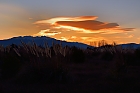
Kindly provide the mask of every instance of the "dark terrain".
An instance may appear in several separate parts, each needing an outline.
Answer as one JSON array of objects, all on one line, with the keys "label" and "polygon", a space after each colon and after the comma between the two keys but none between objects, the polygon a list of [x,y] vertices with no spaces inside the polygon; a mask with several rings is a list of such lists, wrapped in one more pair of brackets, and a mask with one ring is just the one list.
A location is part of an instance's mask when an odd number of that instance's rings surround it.
[{"label": "dark terrain", "polygon": [[103,45],[100,47],[92,49],[93,48],[82,49],[75,47],[69,47],[67,46],[63,47],[58,44],[52,46],[48,48],[47,43],[45,48],[40,46],[38,46],[34,43],[33,45],[29,45],[24,43],[20,46],[14,45],[15,44],[5,47],[1,46],[0,49],[0,93],[59,93],[86,93],[84,92],[91,93],[139,93],[140,89],[140,53],[140,49],[122,49],[122,47],[118,47],[115,45]]}]

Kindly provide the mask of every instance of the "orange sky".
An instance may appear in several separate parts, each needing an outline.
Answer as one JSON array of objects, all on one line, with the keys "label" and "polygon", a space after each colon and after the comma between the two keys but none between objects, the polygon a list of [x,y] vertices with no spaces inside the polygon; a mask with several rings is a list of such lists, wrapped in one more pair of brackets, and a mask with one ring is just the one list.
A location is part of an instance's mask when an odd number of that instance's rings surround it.
[{"label": "orange sky", "polygon": [[64,40],[72,42],[82,42],[88,44],[95,41],[105,40],[110,43],[114,41],[118,43],[128,43],[132,42],[136,43],[140,43],[140,25],[139,27],[140,22],[139,18],[140,16],[140,12],[138,12],[140,8],[140,0],[127,0],[127,2],[124,0],[87,0],[73,0],[38,0],[40,1],[34,0],[0,0],[0,39],[7,39],[13,37],[30,35],[33,36],[47,36],[55,38],[60,40]]}]

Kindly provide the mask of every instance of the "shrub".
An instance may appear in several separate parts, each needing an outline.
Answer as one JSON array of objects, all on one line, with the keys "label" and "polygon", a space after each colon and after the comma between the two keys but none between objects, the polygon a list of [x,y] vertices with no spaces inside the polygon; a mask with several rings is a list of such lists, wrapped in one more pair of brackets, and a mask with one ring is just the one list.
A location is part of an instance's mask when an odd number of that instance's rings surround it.
[{"label": "shrub", "polygon": [[44,64],[41,64],[44,66],[36,66],[28,65],[24,66],[17,76],[15,81],[17,82],[15,83],[22,84],[29,84],[40,83],[44,83],[42,84],[47,83],[62,83],[66,82],[67,76],[67,70],[63,67],[59,67],[61,66],[57,67],[53,65],[55,64],[51,63],[50,64],[48,63]]},{"label": "shrub", "polygon": [[77,63],[83,63],[85,60],[85,55],[83,51],[84,50],[79,49],[76,47],[72,47],[71,60],[72,62]]},{"label": "shrub", "polygon": [[140,59],[140,48],[139,48],[135,50],[135,54],[137,59]]},{"label": "shrub", "polygon": [[111,61],[112,60],[114,56],[111,52],[107,51],[104,52],[100,54],[102,55],[101,58],[102,59],[107,61]]},{"label": "shrub", "polygon": [[132,66],[136,66],[137,64],[138,66],[136,57],[134,53],[128,53],[124,54],[125,63],[130,66],[131,65]]},{"label": "shrub", "polygon": [[1,70],[2,77],[3,79],[10,78],[16,75],[18,72],[21,66],[20,60],[15,56],[14,55],[6,54],[6,56],[7,57],[3,58],[3,62]]}]

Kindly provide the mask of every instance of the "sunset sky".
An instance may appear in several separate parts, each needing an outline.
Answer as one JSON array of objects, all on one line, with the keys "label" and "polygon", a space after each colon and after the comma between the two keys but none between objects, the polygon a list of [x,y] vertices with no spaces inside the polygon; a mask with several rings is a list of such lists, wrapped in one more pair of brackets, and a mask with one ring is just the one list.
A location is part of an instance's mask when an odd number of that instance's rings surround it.
[{"label": "sunset sky", "polygon": [[17,36],[23,36],[27,35],[34,36],[47,36],[55,38],[60,40],[64,40],[72,42],[73,41],[80,42],[88,44],[91,42],[102,40],[105,40],[110,43],[114,41],[118,43],[129,43],[131,42],[140,43],[140,0],[0,0],[0,40],[5,39]]}]

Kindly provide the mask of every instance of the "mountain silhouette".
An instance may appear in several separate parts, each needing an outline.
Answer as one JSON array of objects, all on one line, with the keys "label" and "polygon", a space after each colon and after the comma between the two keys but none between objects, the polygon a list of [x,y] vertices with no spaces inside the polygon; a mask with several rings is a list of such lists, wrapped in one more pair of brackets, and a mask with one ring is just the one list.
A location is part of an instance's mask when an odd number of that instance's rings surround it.
[{"label": "mountain silhouette", "polygon": [[[40,36],[32,37],[34,36],[21,36],[17,37],[14,37],[9,39],[1,40],[0,41],[0,45],[3,45],[5,47],[9,45],[15,44],[17,45],[21,45],[22,43],[20,42],[23,42],[27,44],[31,44],[35,43],[39,46],[44,46],[45,42],[46,43],[50,46],[52,46],[53,42],[55,44],[62,44],[62,46],[66,46],[66,45],[71,47],[74,46],[79,48],[83,48],[86,49],[88,47],[94,48],[94,47],[83,43],[75,42],[70,42],[58,40],[50,37],[42,36],[38,37]],[[125,44],[120,44],[116,46],[122,46],[122,48],[130,48],[135,49],[140,48],[140,44],[132,43],[129,43]]]},{"label": "mountain silhouette", "polygon": [[0,41],[0,45],[2,45],[6,47],[6,46],[14,44],[17,45],[21,45],[22,43],[20,42],[23,42],[27,44],[31,44],[35,43],[39,46],[44,46],[45,42],[46,43],[50,46],[52,46],[53,42],[55,44],[62,44],[62,46],[67,46],[65,45],[72,47],[73,46],[86,49],[86,48],[90,46],[88,45],[83,43],[75,42],[70,42],[58,40],[55,39],[50,37],[42,36],[38,37],[40,36],[35,37],[29,36],[20,36],[18,37],[14,37],[9,39],[1,40]]}]

